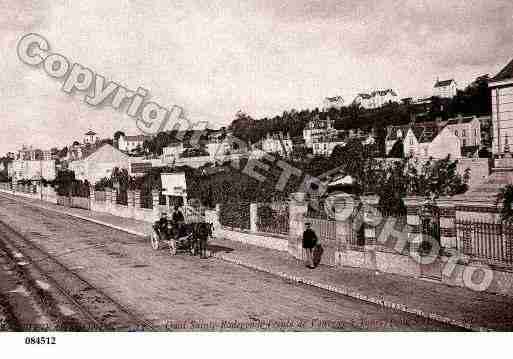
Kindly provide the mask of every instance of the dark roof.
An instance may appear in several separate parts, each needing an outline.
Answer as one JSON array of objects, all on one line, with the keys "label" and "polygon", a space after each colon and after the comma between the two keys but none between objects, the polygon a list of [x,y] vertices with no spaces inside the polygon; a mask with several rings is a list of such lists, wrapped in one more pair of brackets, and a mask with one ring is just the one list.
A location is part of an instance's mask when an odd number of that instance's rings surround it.
[{"label": "dark roof", "polygon": [[491,79],[491,82],[496,82],[505,80],[513,78],[513,60],[503,68],[495,77]]},{"label": "dark roof", "polygon": [[401,130],[403,134],[403,137],[405,137],[409,128],[409,125],[406,125],[402,126],[389,126],[387,129],[387,134],[386,141],[395,141],[399,139],[399,137],[397,135],[398,130]]},{"label": "dark roof", "polygon": [[437,126],[427,125],[420,126],[416,125],[411,127],[412,130],[419,143],[423,143],[430,142],[436,137],[439,131]]},{"label": "dark roof", "polygon": [[90,130],[84,135],[89,136],[93,136],[97,134],[98,133],[93,132],[95,131]]},{"label": "dark roof", "polygon": [[445,87],[451,85],[451,84],[456,81],[454,79],[450,79],[450,80],[437,81],[434,87]]}]

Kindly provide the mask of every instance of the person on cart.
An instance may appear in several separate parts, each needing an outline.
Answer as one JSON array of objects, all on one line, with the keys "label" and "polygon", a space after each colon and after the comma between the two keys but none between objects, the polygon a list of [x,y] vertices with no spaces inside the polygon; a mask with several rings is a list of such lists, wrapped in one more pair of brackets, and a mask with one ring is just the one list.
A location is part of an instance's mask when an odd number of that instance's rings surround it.
[{"label": "person on cart", "polygon": [[172,220],[174,225],[176,229],[177,238],[179,238],[185,236],[185,227],[184,229],[185,220],[184,216],[180,209],[180,208],[177,204],[174,208],[174,211],[172,215]]},{"label": "person on cart", "polygon": [[167,213],[163,212],[160,219],[154,224],[154,228],[158,235],[161,240],[167,240],[169,231],[168,230],[168,222]]}]

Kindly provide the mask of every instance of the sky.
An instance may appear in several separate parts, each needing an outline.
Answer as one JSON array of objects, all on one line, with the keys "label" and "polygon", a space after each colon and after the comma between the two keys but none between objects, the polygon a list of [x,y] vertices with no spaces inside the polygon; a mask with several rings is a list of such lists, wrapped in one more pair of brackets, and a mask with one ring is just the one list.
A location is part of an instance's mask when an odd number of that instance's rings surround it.
[{"label": "sky", "polygon": [[0,130],[0,154],[15,150],[25,144],[40,148],[61,147],[81,138],[91,128],[107,139],[120,129],[128,134],[138,134],[134,120],[121,110],[91,107],[84,102],[84,93],[67,94],[61,90],[62,81],[49,77],[42,68],[22,63],[16,53],[17,42],[27,33],[36,33],[46,37],[53,51],[133,90],[143,87],[149,90],[151,100],[169,108],[175,105],[182,107],[191,121],[208,121],[213,127],[230,124],[239,109],[256,118],[276,116],[286,110],[321,107],[324,97],[341,95],[349,103],[357,93],[392,87],[401,98],[430,95],[436,79],[455,78],[461,88],[481,74],[495,74],[513,58],[513,3],[509,0],[361,0],[357,1],[311,0],[276,1],[272,0],[183,0],[125,1],[87,0],[0,0],[0,113],[3,125]]}]

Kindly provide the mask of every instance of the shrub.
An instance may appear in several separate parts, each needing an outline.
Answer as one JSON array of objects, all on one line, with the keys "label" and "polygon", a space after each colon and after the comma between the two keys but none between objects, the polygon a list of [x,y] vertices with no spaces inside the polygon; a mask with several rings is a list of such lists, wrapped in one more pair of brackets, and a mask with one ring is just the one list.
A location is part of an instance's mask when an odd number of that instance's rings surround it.
[{"label": "shrub", "polygon": [[229,202],[221,205],[220,222],[223,226],[242,229],[250,230],[250,203],[244,202],[239,203]]}]

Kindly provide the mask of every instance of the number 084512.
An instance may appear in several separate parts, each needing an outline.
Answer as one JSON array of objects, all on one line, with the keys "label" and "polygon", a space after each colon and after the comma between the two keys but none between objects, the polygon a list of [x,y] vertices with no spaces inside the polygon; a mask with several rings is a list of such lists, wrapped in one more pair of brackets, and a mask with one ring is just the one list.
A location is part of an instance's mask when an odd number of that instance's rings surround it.
[{"label": "number 084512", "polygon": [[36,337],[33,336],[29,337],[25,337],[25,344],[37,344],[41,345],[48,344],[56,344],[56,338],[54,337]]}]

